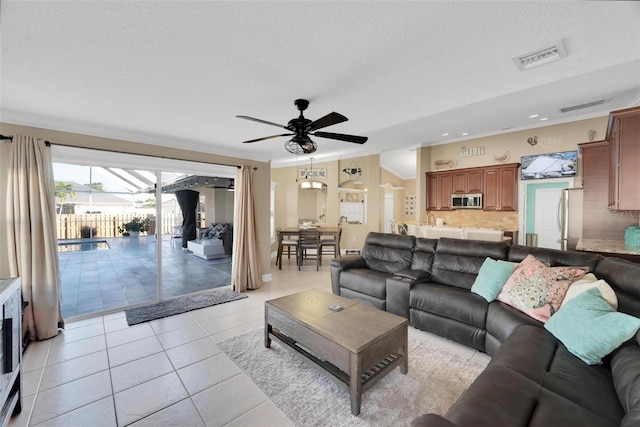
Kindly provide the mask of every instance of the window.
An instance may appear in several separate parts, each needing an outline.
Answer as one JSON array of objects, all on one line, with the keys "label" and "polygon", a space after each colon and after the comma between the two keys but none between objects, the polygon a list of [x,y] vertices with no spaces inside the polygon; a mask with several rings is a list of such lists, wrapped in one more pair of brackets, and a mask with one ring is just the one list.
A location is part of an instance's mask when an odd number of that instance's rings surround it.
[{"label": "window", "polygon": [[275,190],[277,183],[271,181],[270,200],[270,240],[271,244],[274,244],[276,239],[275,224]]}]

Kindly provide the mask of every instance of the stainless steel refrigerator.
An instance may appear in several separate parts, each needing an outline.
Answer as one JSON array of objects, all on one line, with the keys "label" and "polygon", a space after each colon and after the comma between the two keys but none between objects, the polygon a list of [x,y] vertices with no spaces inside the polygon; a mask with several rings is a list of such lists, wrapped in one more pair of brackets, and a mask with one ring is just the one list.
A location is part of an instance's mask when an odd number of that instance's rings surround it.
[{"label": "stainless steel refrigerator", "polygon": [[583,220],[583,190],[580,188],[563,189],[558,208],[558,225],[561,237],[560,242],[562,250],[575,250],[578,240],[582,238]]}]

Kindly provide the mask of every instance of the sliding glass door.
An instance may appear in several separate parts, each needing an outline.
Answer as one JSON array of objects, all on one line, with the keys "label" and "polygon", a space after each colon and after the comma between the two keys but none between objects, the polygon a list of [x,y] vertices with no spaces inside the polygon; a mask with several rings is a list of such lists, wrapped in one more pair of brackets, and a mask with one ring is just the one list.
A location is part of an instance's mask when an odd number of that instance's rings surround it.
[{"label": "sliding glass door", "polygon": [[[229,209],[223,205],[228,198],[219,198],[218,191],[227,193],[235,168],[108,153],[92,150],[79,150],[64,148],[54,152],[54,172],[61,280],[63,317],[70,318],[114,311],[230,284],[231,257],[223,248],[215,256],[203,255],[219,245],[219,236],[207,232],[207,227],[216,220],[216,213]],[[207,173],[203,174],[186,173],[187,170]],[[143,164],[147,164],[146,170],[139,167]]]}]

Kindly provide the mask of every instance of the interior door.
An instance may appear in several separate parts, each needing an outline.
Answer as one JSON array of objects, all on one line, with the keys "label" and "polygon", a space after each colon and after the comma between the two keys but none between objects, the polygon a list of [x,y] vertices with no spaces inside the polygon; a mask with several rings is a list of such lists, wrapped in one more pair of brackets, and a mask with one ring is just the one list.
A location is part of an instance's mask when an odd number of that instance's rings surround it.
[{"label": "interior door", "polygon": [[562,198],[562,188],[540,188],[535,191],[535,230],[537,236],[538,247],[554,249],[561,249],[560,239],[561,237],[561,225],[559,222],[559,209]]}]

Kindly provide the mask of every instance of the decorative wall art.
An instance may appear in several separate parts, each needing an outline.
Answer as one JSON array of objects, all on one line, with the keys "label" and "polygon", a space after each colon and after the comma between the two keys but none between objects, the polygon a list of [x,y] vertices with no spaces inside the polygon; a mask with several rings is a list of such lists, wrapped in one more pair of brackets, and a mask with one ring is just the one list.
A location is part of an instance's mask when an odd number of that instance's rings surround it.
[{"label": "decorative wall art", "polygon": [[456,167],[458,163],[458,161],[454,160],[436,160],[434,163],[436,169],[443,169],[448,168],[450,169]]},{"label": "decorative wall art", "polygon": [[347,193],[346,196],[346,201],[349,202],[358,202],[359,200],[359,195],[356,193]]},{"label": "decorative wall art", "polygon": [[460,149],[460,157],[462,158],[467,157],[484,156],[485,154],[485,148],[484,146],[474,147],[470,147],[462,146]]},{"label": "decorative wall art", "polygon": [[500,155],[494,154],[493,155],[495,161],[499,163],[503,163],[507,162],[510,158],[510,151],[506,151],[506,152]]},{"label": "decorative wall art", "polygon": [[527,143],[532,146],[540,144],[540,146],[545,147],[554,145],[561,144],[563,140],[563,134],[558,136],[540,137],[534,136],[527,139]]},{"label": "decorative wall art", "polygon": [[415,212],[416,197],[414,196],[405,196],[405,215],[410,216],[414,214]]},{"label": "decorative wall art", "polygon": [[299,174],[298,178],[301,179],[319,179],[326,180],[326,176],[327,174],[326,169],[310,169],[302,168],[300,169],[299,170]]}]

